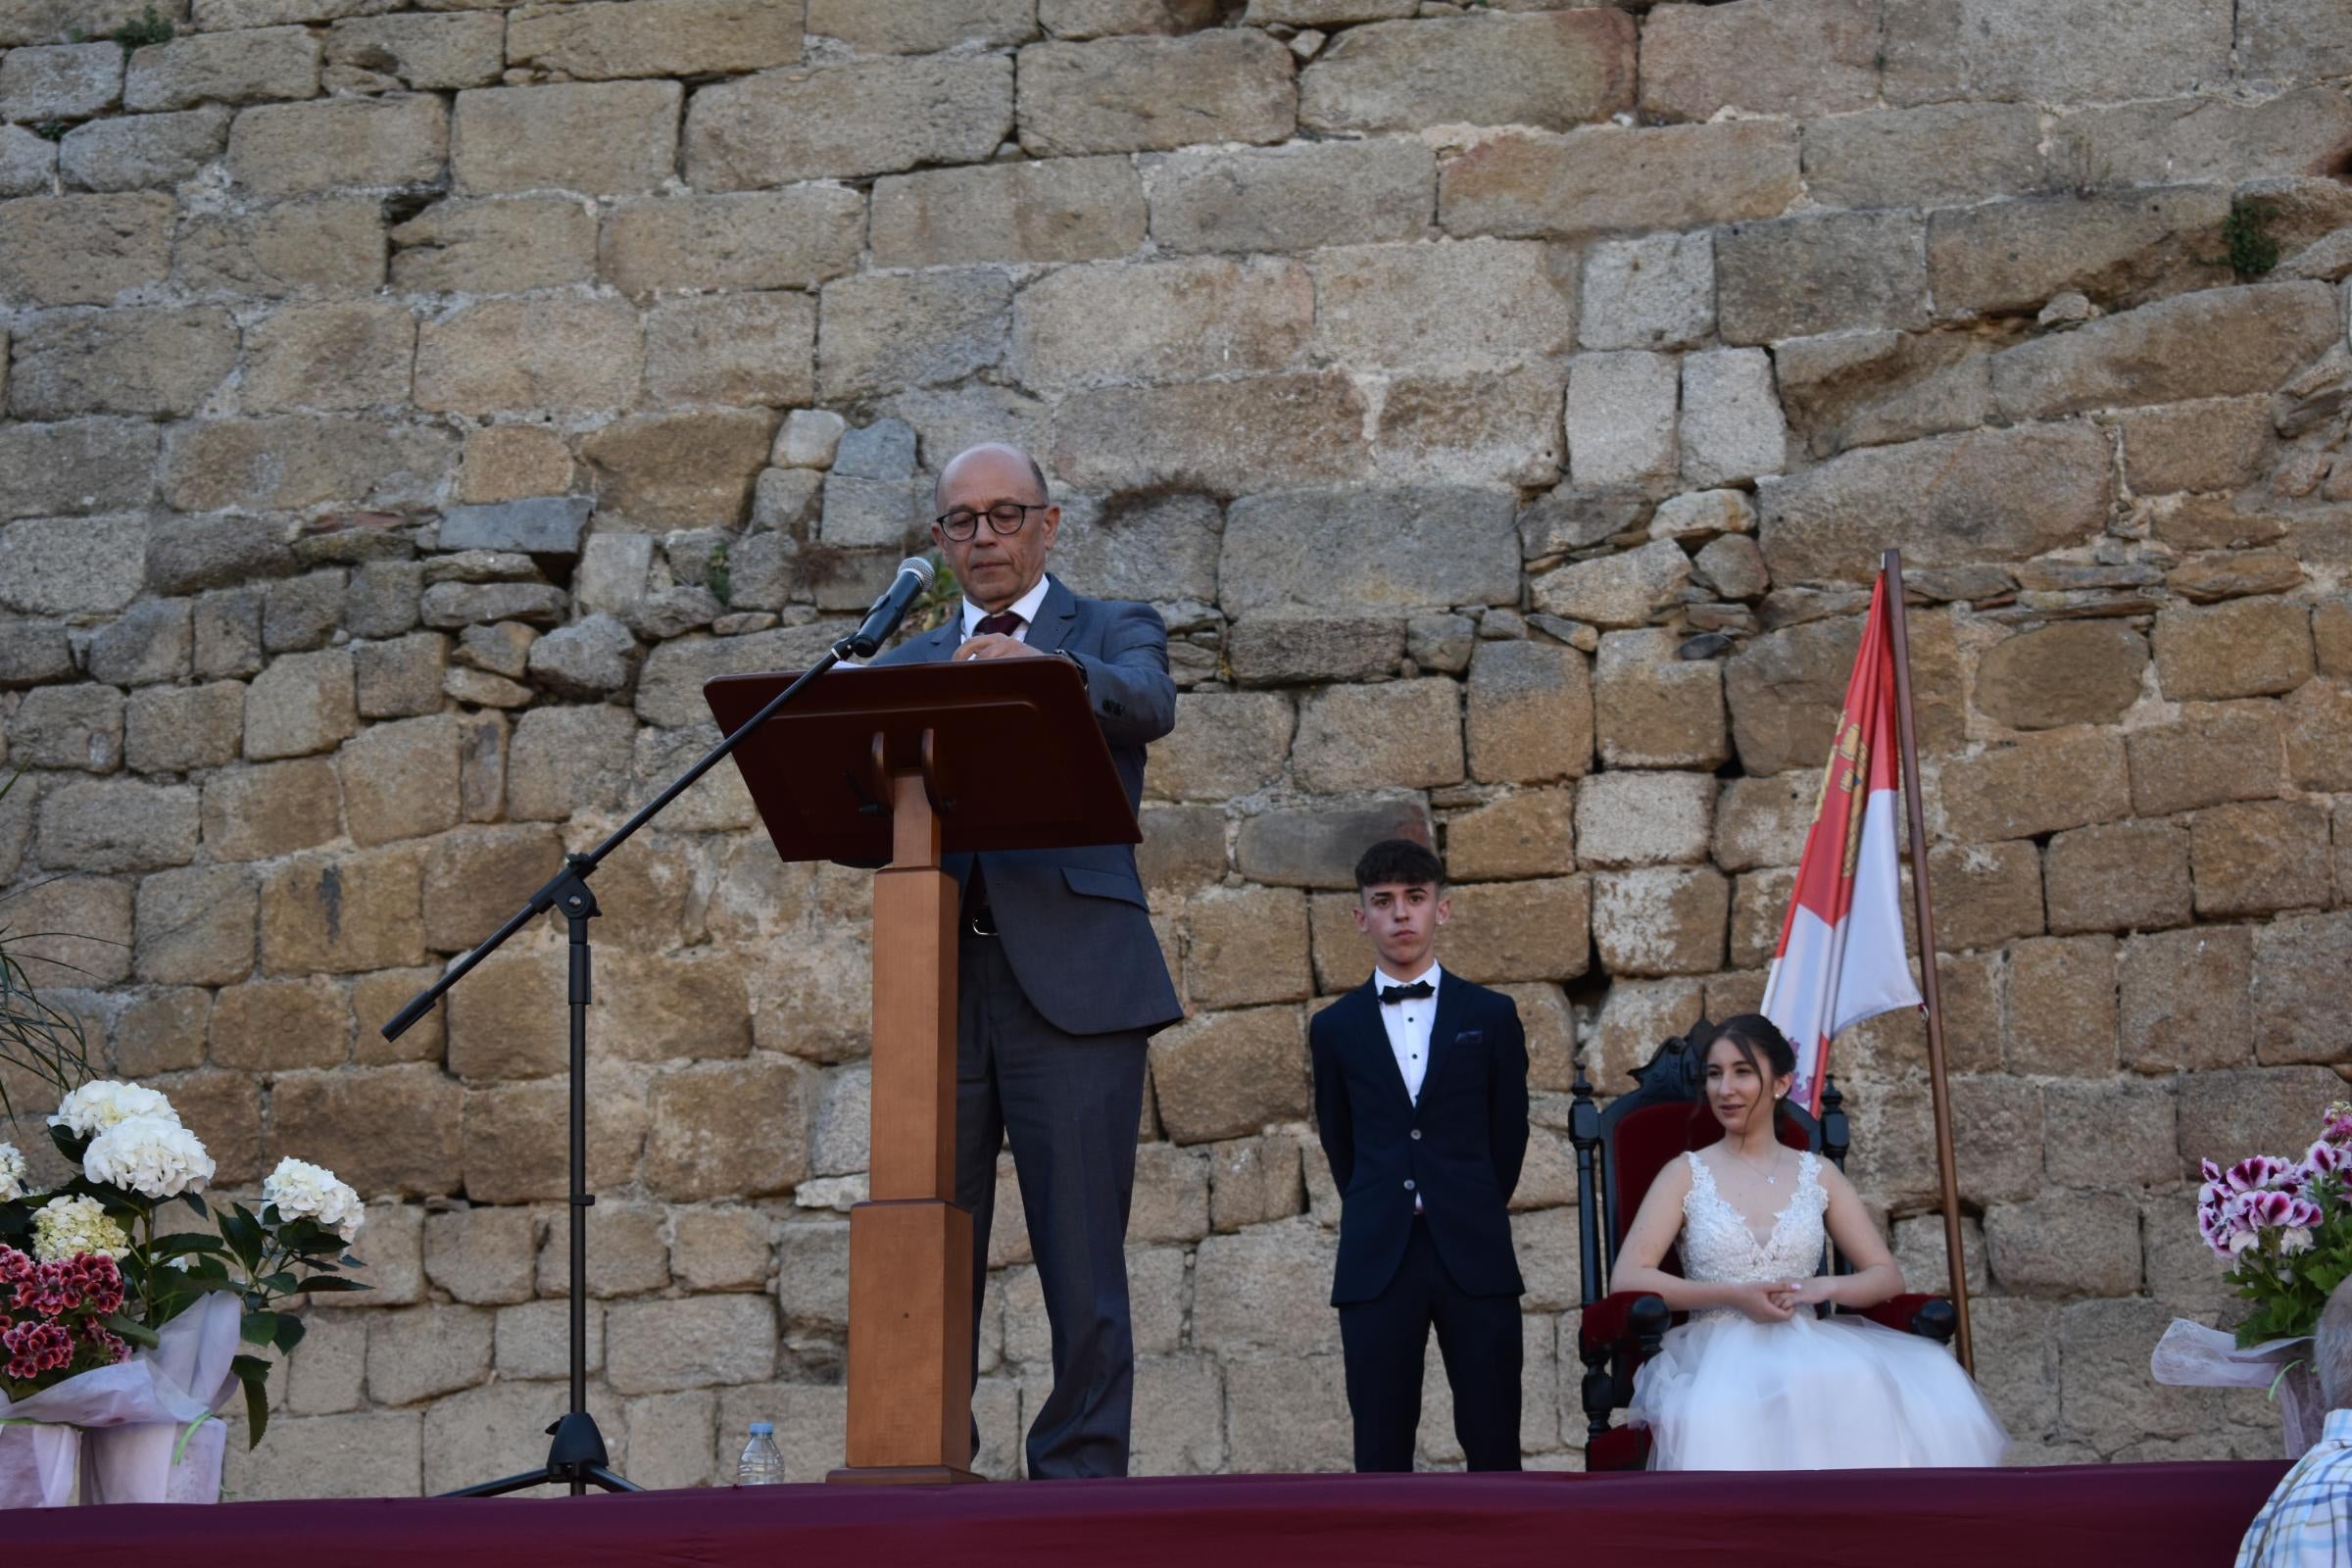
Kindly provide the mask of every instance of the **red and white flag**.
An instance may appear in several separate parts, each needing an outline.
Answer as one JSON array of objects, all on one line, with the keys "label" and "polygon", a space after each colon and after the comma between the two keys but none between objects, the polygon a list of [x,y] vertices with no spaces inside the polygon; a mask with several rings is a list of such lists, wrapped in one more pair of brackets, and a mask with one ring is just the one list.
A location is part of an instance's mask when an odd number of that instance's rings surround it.
[{"label": "red and white flag", "polygon": [[1796,1054],[1796,1075],[1790,1099],[1818,1114],[1831,1041],[1846,1027],[1886,1011],[1922,1004],[1903,944],[1896,823],[1899,794],[1894,656],[1883,571],[1876,586],[1781,939],[1768,977],[1762,1010],[1783,1032]]}]

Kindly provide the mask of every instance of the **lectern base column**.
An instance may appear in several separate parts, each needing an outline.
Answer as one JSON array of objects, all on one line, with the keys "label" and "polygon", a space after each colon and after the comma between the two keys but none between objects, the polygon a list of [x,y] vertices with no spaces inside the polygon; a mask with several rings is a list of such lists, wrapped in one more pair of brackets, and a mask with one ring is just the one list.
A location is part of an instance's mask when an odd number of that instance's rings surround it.
[{"label": "lectern base column", "polygon": [[936,1484],[981,1479],[970,1472],[970,1382],[973,1333],[971,1226],[968,1212],[941,1199],[867,1201],[853,1207],[851,1221],[848,1464],[827,1478],[835,1483]]}]

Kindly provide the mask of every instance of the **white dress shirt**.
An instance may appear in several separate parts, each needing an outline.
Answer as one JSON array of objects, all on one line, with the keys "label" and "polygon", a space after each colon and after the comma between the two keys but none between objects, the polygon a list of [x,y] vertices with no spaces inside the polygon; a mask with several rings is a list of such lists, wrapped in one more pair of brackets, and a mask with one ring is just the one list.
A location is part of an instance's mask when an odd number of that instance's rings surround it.
[{"label": "white dress shirt", "polygon": [[1434,988],[1442,983],[1442,968],[1433,960],[1421,973],[1408,980],[1396,980],[1376,965],[1374,983],[1376,1001],[1381,988],[1428,981],[1434,987],[1431,996],[1379,1005],[1382,1021],[1409,1097],[1417,1102],[1427,1071],[1431,1038],[1438,998]]},{"label": "white dress shirt", "polygon": [[[1025,644],[1028,632],[1050,589],[1051,575],[1041,573],[1039,580],[1027,593],[1006,608],[1007,612],[1020,617],[1020,624],[1009,634]],[[966,597],[962,602],[962,635],[967,640],[975,635],[978,622],[990,612]]]}]

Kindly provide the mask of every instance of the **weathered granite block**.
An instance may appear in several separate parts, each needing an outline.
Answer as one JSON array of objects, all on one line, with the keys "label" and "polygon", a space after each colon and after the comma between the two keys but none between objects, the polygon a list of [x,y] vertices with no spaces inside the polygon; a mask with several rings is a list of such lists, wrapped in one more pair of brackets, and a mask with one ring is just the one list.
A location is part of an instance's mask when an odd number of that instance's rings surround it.
[{"label": "weathered granite block", "polygon": [[587,497],[542,496],[490,505],[453,507],[443,512],[439,537],[440,549],[451,551],[474,549],[576,556],[594,503]]}]

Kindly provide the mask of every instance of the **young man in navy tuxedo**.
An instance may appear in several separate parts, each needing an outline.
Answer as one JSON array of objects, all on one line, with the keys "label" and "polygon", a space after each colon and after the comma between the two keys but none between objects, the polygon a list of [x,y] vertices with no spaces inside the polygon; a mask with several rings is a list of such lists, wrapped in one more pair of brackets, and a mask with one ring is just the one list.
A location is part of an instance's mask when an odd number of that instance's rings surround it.
[{"label": "young man in navy tuxedo", "polygon": [[1333,1301],[1340,1313],[1356,1471],[1409,1471],[1413,1464],[1427,1339],[1434,1328],[1452,1393],[1455,1430],[1471,1470],[1519,1470],[1522,1348],[1519,1298],[1523,1293],[1506,1212],[1529,1140],[1526,1039],[1511,999],[1444,972],[1433,956],[1436,936],[1451,915],[1439,858],[1419,843],[1394,838],[1373,845],[1357,863],[1355,924],[1374,941],[1378,963],[1372,978],[1314,1016],[1309,1033],[1319,1134],[1344,1204]]}]

